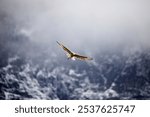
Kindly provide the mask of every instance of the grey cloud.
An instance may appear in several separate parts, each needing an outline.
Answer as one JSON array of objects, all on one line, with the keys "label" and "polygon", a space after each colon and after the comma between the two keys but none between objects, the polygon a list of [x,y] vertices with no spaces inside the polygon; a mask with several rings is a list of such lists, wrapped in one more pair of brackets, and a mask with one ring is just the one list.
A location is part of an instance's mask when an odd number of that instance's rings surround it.
[{"label": "grey cloud", "polygon": [[90,45],[91,51],[99,51],[99,49],[108,47],[135,46],[140,46],[149,47],[150,41],[149,36],[150,38],[150,17],[149,13],[150,9],[149,6],[150,2],[147,0],[137,0],[135,1],[127,0],[126,1],[120,0],[86,0],[31,0],[33,1],[27,0],[12,0],[14,1],[6,0],[1,0],[1,9],[9,14],[15,19],[18,24],[19,28],[19,33],[23,33],[23,34],[28,36],[32,41],[36,41],[45,44],[49,43],[51,47],[55,41],[58,40],[72,47],[72,48],[80,51],[84,49],[88,49]]}]

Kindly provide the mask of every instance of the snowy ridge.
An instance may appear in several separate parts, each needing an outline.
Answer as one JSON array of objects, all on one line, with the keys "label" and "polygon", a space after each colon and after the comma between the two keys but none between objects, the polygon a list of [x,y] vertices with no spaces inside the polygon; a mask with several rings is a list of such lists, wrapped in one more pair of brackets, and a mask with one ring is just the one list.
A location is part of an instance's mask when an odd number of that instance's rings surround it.
[{"label": "snowy ridge", "polygon": [[[30,60],[26,60],[26,62],[18,65],[18,60],[21,60],[21,58],[15,56],[8,59],[8,65],[0,69],[1,81],[0,79],[1,87],[1,94],[4,95],[0,97],[3,99],[136,99],[140,98],[145,99],[149,99],[150,93],[149,91],[150,85],[149,86],[150,81],[149,76],[150,70],[148,66],[150,63],[149,53],[144,54],[140,52],[137,56],[133,54],[132,56],[126,57],[126,59],[122,59],[123,56],[115,55],[107,55],[100,58],[101,62],[94,62],[89,64],[85,64],[85,67],[82,67],[82,71],[80,64],[72,66],[65,67],[61,65],[56,67],[53,62],[47,62],[47,67],[36,64]],[[43,64],[49,60],[43,59],[44,60]]]}]

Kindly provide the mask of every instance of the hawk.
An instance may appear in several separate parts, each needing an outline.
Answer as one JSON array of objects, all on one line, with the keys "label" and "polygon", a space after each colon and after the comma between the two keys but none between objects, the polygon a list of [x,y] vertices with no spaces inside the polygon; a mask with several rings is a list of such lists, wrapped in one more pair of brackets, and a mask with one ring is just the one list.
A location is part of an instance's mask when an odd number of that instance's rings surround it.
[{"label": "hawk", "polygon": [[63,50],[67,53],[68,59],[73,59],[73,60],[77,59],[82,60],[93,60],[93,58],[88,57],[77,54],[73,52],[66,47],[62,44],[57,41],[56,41]]}]

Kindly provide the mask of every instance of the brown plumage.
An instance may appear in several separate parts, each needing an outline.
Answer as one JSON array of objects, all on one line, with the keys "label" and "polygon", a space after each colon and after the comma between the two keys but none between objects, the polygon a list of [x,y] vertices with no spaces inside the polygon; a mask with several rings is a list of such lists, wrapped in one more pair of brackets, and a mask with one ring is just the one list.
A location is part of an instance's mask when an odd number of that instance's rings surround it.
[{"label": "brown plumage", "polygon": [[63,45],[61,44],[57,41],[57,42],[62,49],[63,47],[63,50],[67,52],[68,59],[73,59],[86,60],[93,60],[93,58],[88,57],[77,54],[73,52]]}]

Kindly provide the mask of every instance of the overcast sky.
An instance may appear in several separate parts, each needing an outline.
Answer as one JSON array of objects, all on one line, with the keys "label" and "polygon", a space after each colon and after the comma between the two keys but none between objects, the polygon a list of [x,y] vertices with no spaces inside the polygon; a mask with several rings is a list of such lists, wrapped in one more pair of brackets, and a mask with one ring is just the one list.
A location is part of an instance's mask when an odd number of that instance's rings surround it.
[{"label": "overcast sky", "polygon": [[62,42],[73,49],[80,50],[84,49],[88,49],[93,51],[97,51],[101,48],[113,47],[128,46],[150,46],[150,0],[0,0],[0,10],[5,12],[15,19],[18,27],[18,32],[23,34],[29,37],[33,41],[35,41],[52,46],[56,40]]}]

